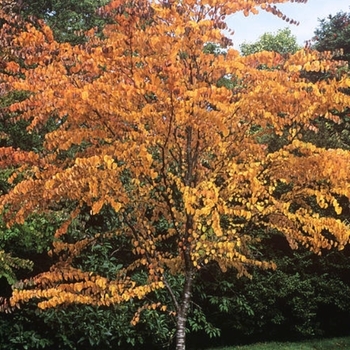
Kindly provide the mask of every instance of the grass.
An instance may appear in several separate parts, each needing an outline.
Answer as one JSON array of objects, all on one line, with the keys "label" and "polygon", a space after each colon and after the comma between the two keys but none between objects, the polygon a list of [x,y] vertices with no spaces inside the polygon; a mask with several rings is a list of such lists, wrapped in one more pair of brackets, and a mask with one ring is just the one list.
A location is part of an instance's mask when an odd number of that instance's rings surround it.
[{"label": "grass", "polygon": [[345,337],[341,338],[321,339],[300,342],[280,342],[258,343],[250,345],[215,348],[211,348],[206,350],[329,350],[346,349],[350,350],[350,337]]}]

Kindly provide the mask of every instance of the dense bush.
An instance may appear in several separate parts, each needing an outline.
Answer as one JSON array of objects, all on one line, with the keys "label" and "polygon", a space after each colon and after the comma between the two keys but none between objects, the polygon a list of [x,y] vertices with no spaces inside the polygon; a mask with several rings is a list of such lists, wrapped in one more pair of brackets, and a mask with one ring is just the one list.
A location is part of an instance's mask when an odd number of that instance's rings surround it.
[{"label": "dense bush", "polygon": [[282,237],[276,236],[264,243],[266,250],[265,254],[276,262],[278,266],[277,271],[254,271],[252,280],[244,279],[237,280],[235,274],[226,274],[224,278],[215,267],[203,272],[202,277],[204,281],[203,288],[196,291],[196,301],[203,306],[209,319],[213,324],[221,329],[222,336],[219,342],[226,344],[264,340],[298,340],[304,338],[324,336],[335,336],[349,334],[350,328],[350,286],[348,277],[350,268],[349,247],[342,252],[334,251],[327,251],[321,256],[316,256],[301,248],[296,251],[292,251]]}]

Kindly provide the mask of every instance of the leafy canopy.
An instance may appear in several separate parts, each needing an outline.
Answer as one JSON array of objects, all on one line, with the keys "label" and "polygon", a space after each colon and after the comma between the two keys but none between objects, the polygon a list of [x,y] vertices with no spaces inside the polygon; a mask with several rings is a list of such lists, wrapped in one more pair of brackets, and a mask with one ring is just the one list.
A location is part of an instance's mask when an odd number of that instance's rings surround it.
[{"label": "leafy canopy", "polygon": [[39,19],[43,20],[53,31],[56,40],[60,42],[69,42],[72,44],[78,44],[85,41],[84,32],[92,28],[102,29],[103,25],[108,22],[108,18],[104,18],[98,14],[98,9],[109,2],[108,0],[36,0],[37,1],[24,0],[18,1],[14,0],[2,0],[1,3],[4,8],[14,16],[19,15],[32,23]]},{"label": "leafy canopy", "polygon": [[296,41],[296,37],[292,35],[291,30],[288,28],[277,30],[277,33],[264,33],[257,41],[253,43],[249,43],[245,42],[240,45],[240,49],[243,56],[245,56],[259,52],[265,51],[269,51],[276,52],[282,55],[292,53],[296,53],[300,48]]}]

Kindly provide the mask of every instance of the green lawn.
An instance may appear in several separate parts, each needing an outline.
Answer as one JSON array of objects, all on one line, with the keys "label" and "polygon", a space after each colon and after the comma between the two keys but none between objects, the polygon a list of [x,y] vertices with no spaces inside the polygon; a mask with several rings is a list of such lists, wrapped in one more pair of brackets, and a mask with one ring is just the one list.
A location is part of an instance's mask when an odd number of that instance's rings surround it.
[{"label": "green lawn", "polygon": [[342,338],[322,339],[315,340],[311,340],[303,342],[294,342],[296,343],[288,342],[280,342],[258,343],[250,345],[215,348],[211,348],[206,350],[325,350],[342,349],[346,349],[350,350],[350,337],[346,337]]}]

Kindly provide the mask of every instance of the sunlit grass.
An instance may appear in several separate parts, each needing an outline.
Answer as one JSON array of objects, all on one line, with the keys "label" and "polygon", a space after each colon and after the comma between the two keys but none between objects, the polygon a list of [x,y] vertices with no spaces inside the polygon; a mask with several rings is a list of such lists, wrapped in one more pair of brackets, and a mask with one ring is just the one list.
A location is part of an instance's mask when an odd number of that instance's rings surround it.
[{"label": "sunlit grass", "polygon": [[350,337],[342,337],[344,338],[321,339],[305,341],[306,342],[280,342],[258,343],[249,345],[241,346],[224,347],[205,349],[208,350],[325,350],[346,349],[350,350]]}]

